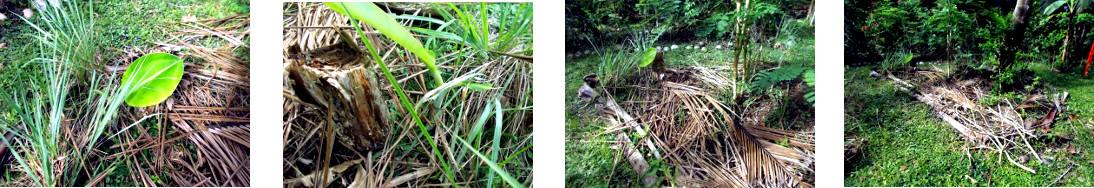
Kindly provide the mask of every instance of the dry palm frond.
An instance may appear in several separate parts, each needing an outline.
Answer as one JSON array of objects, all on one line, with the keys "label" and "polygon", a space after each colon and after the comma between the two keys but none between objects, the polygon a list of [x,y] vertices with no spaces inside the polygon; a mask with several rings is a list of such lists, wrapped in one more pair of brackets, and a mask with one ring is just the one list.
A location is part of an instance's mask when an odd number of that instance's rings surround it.
[{"label": "dry palm frond", "polygon": [[[681,69],[665,68],[663,77],[655,78],[653,82],[637,82],[658,84],[656,89],[643,90],[637,95],[646,100],[655,102],[645,103],[637,108],[644,112],[636,121],[649,126],[649,140],[653,140],[656,146],[667,153],[656,156],[677,167],[677,185],[703,187],[810,187],[810,183],[801,180],[812,172],[813,132],[795,132],[740,124],[735,113],[716,97],[717,93],[721,93],[733,88],[725,75],[711,68],[689,67]],[[615,120],[623,107],[617,106],[609,92],[603,92],[600,97],[608,101],[590,100],[602,113],[607,120]],[[640,174],[645,170],[641,165],[631,164]],[[779,140],[787,142],[788,147],[770,142]],[[753,136],[753,132],[760,136]]]},{"label": "dry palm frond", "polygon": [[[249,35],[249,18],[243,14],[224,18],[200,20],[172,35],[176,43],[171,45],[184,47],[189,51],[181,51],[181,55],[188,59],[184,77],[173,97],[167,101],[166,113],[170,121],[181,135],[170,139],[161,137],[158,141],[148,143],[156,151],[173,157],[163,157],[157,163],[181,173],[171,175],[172,180],[186,186],[248,186],[250,182],[249,89],[249,62],[246,56],[235,52],[240,48],[245,52],[248,47],[240,41]],[[195,146],[195,150],[164,146],[169,142],[183,142],[187,142]],[[219,46],[204,46],[195,44],[199,38],[223,42],[213,42]]]},{"label": "dry palm frond", "polygon": [[[421,148],[431,147],[418,128],[409,116],[390,120],[380,125],[387,126],[381,137],[372,139],[379,147],[359,148],[346,141],[335,142],[329,161],[333,164],[363,159],[359,167],[332,174],[347,181],[331,183],[331,186],[419,186],[438,183],[465,185],[485,183],[482,161],[469,153],[470,149],[486,152],[497,152],[500,157],[515,156],[508,165],[502,165],[507,171],[531,171],[520,163],[531,160],[514,153],[522,149],[513,145],[530,144],[531,120],[531,62],[524,60],[525,52],[511,51],[488,53],[502,55],[482,57],[474,54],[471,48],[463,47],[437,55],[437,65],[449,78],[465,78],[470,82],[488,84],[493,88],[482,91],[475,91],[461,87],[440,91],[441,86],[427,84],[426,69],[415,55],[401,51],[402,47],[390,42],[367,24],[363,24],[360,31],[376,49],[397,83],[404,87],[409,103],[418,104],[415,109],[430,129],[426,131],[438,148],[437,152],[422,152]],[[321,156],[329,151],[318,147],[324,134],[321,126],[328,122],[323,118],[328,112],[328,106],[346,106],[339,101],[368,101],[361,95],[355,95],[350,83],[365,83],[354,80],[362,72],[379,75],[383,71],[360,63],[331,63],[330,59],[315,61],[301,61],[305,59],[322,59],[323,54],[342,54],[343,58],[361,55],[346,55],[337,49],[350,49],[358,46],[346,43],[341,30],[353,28],[346,17],[319,3],[286,3],[285,28],[285,81],[284,141],[285,146],[284,179],[297,179],[312,173],[324,171]],[[382,79],[375,83],[379,93],[372,103],[392,106],[378,108],[380,112],[390,112],[396,116],[407,115],[408,108],[401,105],[392,83]],[[485,132],[503,133],[497,148],[489,147],[492,140],[486,139]],[[456,137],[484,144],[478,148],[468,148],[456,143]],[[505,118],[494,120],[495,109],[483,108],[488,104],[501,107]],[[363,41],[354,32],[348,38],[355,42]],[[416,21],[400,19],[404,26],[414,25]],[[501,132],[487,131],[482,129],[494,129],[497,124]],[[342,110],[352,112],[351,108],[339,107],[335,111]],[[476,129],[476,122],[487,125]],[[367,61],[373,61],[370,56],[361,56]],[[485,115],[491,121],[479,120]],[[345,117],[357,117],[344,112],[333,113],[346,113]],[[335,135],[356,135],[343,132]],[[512,134],[519,139],[508,139]],[[448,172],[454,179],[449,181]]]},{"label": "dry palm frond", "polygon": [[[1060,109],[1066,109],[1059,99],[1052,101],[1046,97],[1036,97],[1048,95],[1033,92],[1029,93],[1030,97],[1017,106],[1009,99],[1003,98],[995,105],[982,105],[983,100],[990,96],[982,88],[991,87],[991,81],[975,76],[951,75],[934,71],[919,71],[917,75],[928,75],[922,86],[912,93],[913,97],[930,106],[937,116],[950,126],[966,140],[972,149],[985,149],[993,151],[1017,166],[1032,173],[1037,172],[1012,159],[1011,155],[1030,155],[1040,161],[1044,161],[1037,150],[1030,143],[1032,139],[1038,137],[1036,128],[1051,124],[1051,119],[1058,114]],[[1028,120],[1020,116],[1018,109],[1025,109],[1025,113],[1042,114],[1046,117],[1039,121]],[[896,76],[889,75],[890,78],[900,85],[912,85]],[[936,78],[929,75],[946,75],[950,78]],[[1052,103],[1046,106],[1034,105],[1041,103]],[[1061,93],[1066,96],[1066,92]]]}]

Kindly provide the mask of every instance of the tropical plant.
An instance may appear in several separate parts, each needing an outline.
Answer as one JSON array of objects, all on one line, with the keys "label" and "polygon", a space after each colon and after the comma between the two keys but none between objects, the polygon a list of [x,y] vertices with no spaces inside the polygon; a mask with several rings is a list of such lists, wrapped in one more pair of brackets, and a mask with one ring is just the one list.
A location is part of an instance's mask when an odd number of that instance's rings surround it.
[{"label": "tropical plant", "polygon": [[734,27],[735,44],[740,44],[735,46],[734,69],[734,81],[740,79],[749,81],[752,76],[752,72],[749,68],[755,66],[750,57],[751,53],[753,49],[750,45],[754,42],[748,34],[753,31],[755,25],[763,18],[782,13],[778,8],[771,4],[763,3],[759,3],[753,4],[749,1],[739,1],[735,1],[736,7],[732,18],[735,20]]},{"label": "tropical plant", "polygon": [[[474,91],[488,91],[494,89],[488,84],[477,84],[472,81],[484,74],[474,71],[446,81],[434,66],[429,64],[435,62],[433,53],[420,44],[406,29],[373,3],[324,3],[328,6],[340,13],[348,16],[358,35],[364,41],[368,54],[377,64],[391,86],[406,113],[417,127],[420,134],[428,144],[422,145],[422,151],[426,151],[435,156],[430,158],[441,164],[444,179],[453,184],[457,183],[457,170],[464,167],[446,162],[450,158],[462,160],[468,151],[483,163],[488,171],[486,185],[492,188],[496,176],[511,187],[524,187],[501,166],[518,153],[499,163],[501,146],[503,115],[505,110],[529,110],[527,109],[502,109],[498,98],[494,98],[494,103],[486,103],[486,110],[468,135],[461,135],[456,132],[442,133],[451,135],[442,136],[429,131],[440,122],[425,122],[419,112],[429,109],[420,105],[428,101],[433,102],[433,107],[442,109],[449,107],[449,102],[457,95],[447,91],[464,86]],[[450,3],[445,6],[433,4],[434,8],[443,12],[454,11],[456,15],[443,15],[453,21],[448,22],[417,17],[399,16],[403,18],[437,21],[446,25],[452,22],[456,22],[454,29],[457,34],[446,34],[443,27],[437,30],[411,29],[433,37],[457,41],[476,50],[473,54],[483,57],[490,57],[487,52],[495,53],[499,50],[509,52],[523,45],[529,49],[531,40],[526,32],[530,32],[531,4],[521,4],[520,9],[502,10],[503,14],[514,14],[526,20],[500,25],[510,30],[504,32],[497,38],[491,37],[490,28],[486,17],[488,9],[485,3],[479,4],[478,9],[468,9]],[[379,53],[371,38],[367,37],[357,21],[362,21],[389,38],[404,38],[395,41],[402,47],[410,49],[417,58],[428,65],[430,74],[434,75],[436,86],[415,103],[408,96],[388,65]],[[483,139],[485,118],[492,114],[497,118],[489,154],[484,154],[479,151]],[[449,142],[459,144],[446,146],[446,152],[442,152],[439,138],[450,138]],[[432,118],[448,117],[445,110],[436,110]],[[324,158],[329,160],[329,143]],[[473,16],[476,10],[480,17]]]},{"label": "tropical plant", "polygon": [[721,38],[727,33],[731,32],[731,28],[733,21],[731,18],[733,14],[732,12],[720,12],[712,15],[706,19],[702,21],[702,25],[699,26],[696,32],[696,37],[703,38],[712,37],[717,38]]},{"label": "tropical plant", "polygon": [[951,58],[957,53],[966,48],[963,44],[975,44],[970,37],[960,37],[972,33],[973,28],[968,26],[969,23],[974,21],[973,17],[958,8],[957,5],[949,1],[942,1],[929,11],[929,14],[919,14],[920,18],[922,22],[920,26],[921,34],[925,40],[921,41],[917,40],[928,49],[935,49],[928,52],[934,54],[944,54],[946,58]]},{"label": "tropical plant", "polygon": [[[20,66],[21,71],[29,73],[13,81],[25,84],[28,88],[11,88],[1,89],[5,96],[1,98],[17,116],[13,119],[5,119],[0,126],[0,130],[14,135],[14,139],[2,139],[19,164],[19,168],[39,186],[70,186],[75,184],[76,177],[83,172],[92,177],[105,173],[99,170],[111,168],[118,163],[88,160],[107,126],[114,125],[118,107],[127,96],[141,96],[146,94],[129,95],[121,90],[149,86],[145,84],[129,84],[101,89],[97,85],[102,78],[89,69],[95,66],[97,45],[91,41],[94,37],[94,16],[90,10],[94,7],[89,4],[81,4],[71,1],[49,1],[48,5],[38,7],[41,22],[36,23],[24,18],[25,22],[36,30],[34,37],[39,48],[38,57]],[[74,107],[73,99],[69,95],[80,83],[76,78],[83,76],[90,78],[86,93],[90,93],[89,98],[94,105],[89,110],[93,117],[88,127],[73,126],[66,122],[65,109]]]},{"label": "tropical plant", "polygon": [[[787,63],[780,67],[775,68],[757,73],[756,75],[750,84],[749,90],[754,93],[763,91],[781,82],[793,80],[803,75],[807,69],[807,68],[800,64],[794,63]],[[808,68],[809,72],[813,72],[812,68]]]},{"label": "tropical plant", "polygon": [[182,59],[170,54],[164,53],[152,53],[141,57],[129,65],[122,77],[122,93],[125,97],[125,102],[129,105],[135,107],[144,107],[154,105],[164,101],[172,94],[181,79],[184,66]]},{"label": "tropical plant", "polygon": [[636,53],[632,53],[624,51],[607,51],[609,50],[601,51],[598,47],[597,49],[598,56],[597,59],[599,61],[597,69],[597,74],[599,77],[601,83],[613,83],[627,74],[632,72],[635,68],[639,67],[640,60],[638,59]]},{"label": "tropical plant", "polygon": [[648,48],[648,49],[644,51],[641,61],[639,64],[640,67],[645,67],[647,66],[656,59],[657,54],[657,50],[654,48]]},{"label": "tropical plant", "polygon": [[[494,6],[489,7],[484,3],[478,3],[478,6],[466,5],[457,5],[453,3],[431,3],[432,7],[437,10],[447,20],[452,20],[453,23],[445,23],[453,27],[448,27],[454,35],[456,40],[476,50],[475,54],[487,57],[488,52],[509,52],[518,46],[523,48],[518,51],[529,51],[532,40],[529,31],[532,20],[532,7],[530,3],[524,3],[518,8]],[[503,18],[516,18],[514,19],[498,20],[497,28],[492,28],[488,19],[492,8]],[[437,31],[441,33],[424,33],[429,35],[438,36],[438,34],[449,35],[443,31]],[[477,14],[472,13],[477,10]]]},{"label": "tropical plant", "polygon": [[1067,7],[1066,11],[1067,17],[1066,15],[1067,23],[1066,28],[1063,33],[1064,37],[1060,51],[1060,59],[1059,57],[1060,66],[1067,66],[1067,62],[1069,50],[1068,47],[1072,40],[1073,33],[1072,32],[1077,15],[1092,4],[1094,0],[1057,0],[1053,1],[1049,1],[1043,10],[1042,15],[1049,15],[1057,11],[1063,7]]}]

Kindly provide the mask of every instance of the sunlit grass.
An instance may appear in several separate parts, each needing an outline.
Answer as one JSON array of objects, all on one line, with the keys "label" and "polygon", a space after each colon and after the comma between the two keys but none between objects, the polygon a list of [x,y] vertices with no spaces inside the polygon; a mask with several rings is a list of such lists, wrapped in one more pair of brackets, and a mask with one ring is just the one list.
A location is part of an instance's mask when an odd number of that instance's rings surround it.
[{"label": "sunlit grass", "polygon": [[[412,54],[423,61],[408,61],[414,64],[425,63],[433,84],[400,83],[397,77],[407,74],[406,69],[395,69],[393,64],[402,63],[398,59],[382,58],[382,51],[374,46],[372,39],[366,37],[361,27],[355,27],[355,33],[363,39],[370,59],[378,64],[379,68],[403,110],[396,110],[395,117],[409,118],[410,126],[394,126],[393,132],[410,131],[417,137],[396,147],[405,152],[420,153],[429,158],[430,162],[439,166],[441,170],[433,179],[452,184],[460,184],[469,180],[476,181],[472,185],[520,187],[530,183],[531,175],[507,166],[530,167],[531,135],[513,135],[506,132],[515,122],[507,122],[513,115],[531,110],[531,89],[514,84],[520,75],[530,77],[531,70],[515,70],[505,75],[489,75],[479,68],[454,72],[442,71],[431,65],[433,55],[441,56],[449,50],[460,49],[457,55],[439,59],[435,62],[454,60],[460,65],[485,66],[498,63],[501,56],[483,56],[500,46],[510,46],[516,44],[530,44],[530,34],[513,34],[511,44],[500,44],[503,40],[462,41],[444,29],[431,30],[422,28],[409,28],[430,37],[419,38],[405,37],[396,41],[403,48],[413,51],[430,51],[424,57],[422,53]],[[531,4],[476,4],[472,6],[458,6],[447,4],[445,6],[475,16],[473,20],[451,25],[474,30],[464,37],[486,37],[479,34],[487,34],[486,17],[499,17],[496,13],[481,11],[489,7],[499,6],[505,8],[520,7],[519,16],[531,18]],[[389,19],[387,14],[362,14],[354,10],[358,5],[330,3],[326,5],[344,7],[348,16],[363,19]],[[378,20],[368,20],[369,26],[383,32],[385,37],[392,37],[391,32],[401,33],[406,31],[400,24],[384,24]],[[395,18],[418,20],[430,23],[447,22],[431,18],[399,15]],[[527,92],[526,96],[511,98],[501,95],[513,89]],[[408,94],[412,89],[426,92],[420,98]],[[530,31],[530,25],[518,25],[510,28]],[[482,109],[481,114],[459,110],[466,108]],[[461,48],[453,48],[453,43],[457,46],[474,45],[469,52]],[[469,100],[469,95],[487,94],[485,98]],[[411,45],[418,40],[427,40],[422,46]],[[502,65],[522,65],[518,62],[510,61]],[[428,143],[412,144],[419,139]],[[531,51],[516,51],[528,55]],[[519,103],[513,104],[513,99],[518,99]],[[491,84],[480,83],[488,80]],[[523,176],[524,182],[517,180]],[[510,103],[501,103],[506,99]],[[459,18],[472,19],[468,16]]]},{"label": "sunlit grass", "polygon": [[[118,94],[122,89],[117,85],[120,75],[101,70],[101,66],[129,63],[111,60],[124,48],[143,50],[168,37],[161,26],[178,23],[181,15],[195,12],[190,10],[197,9],[220,14],[235,14],[234,10],[220,4],[205,6],[182,6],[182,1],[62,1],[62,5],[44,10],[35,10],[34,16],[26,20],[10,17],[5,22],[16,27],[0,39],[0,43],[7,43],[9,47],[0,51],[4,67],[0,69],[1,90],[3,94],[0,106],[5,131],[14,132],[18,135],[5,143],[16,144],[8,153],[23,159],[23,163],[11,163],[17,171],[9,171],[0,182],[10,186],[28,182],[32,185],[83,186],[89,177],[108,175],[98,186],[136,186],[128,169],[137,166],[147,169],[149,164],[135,164],[135,157],[144,160],[158,156],[144,150],[131,157],[127,155],[113,160],[102,160],[103,152],[116,152],[116,149],[105,149],[102,145],[122,140],[108,136],[123,133],[110,131],[112,126],[134,122],[119,122],[124,96]],[[152,177],[158,185],[169,185],[165,177]],[[141,126],[157,127],[160,122],[144,122]],[[238,0],[224,3],[238,6]],[[36,179],[31,182],[21,178]],[[170,5],[158,8],[154,5]]]},{"label": "sunlit grass", "polygon": [[[1062,158],[1072,157],[1078,163],[1056,186],[1089,186],[1091,181],[1088,164],[1093,155],[1084,152],[1076,156],[1052,154],[1058,159],[1048,166],[1032,160],[1025,164],[1039,173],[1033,174],[1019,168],[993,152],[973,150],[965,153],[965,143],[949,126],[936,117],[930,107],[912,98],[907,93],[894,88],[891,82],[868,77],[871,67],[851,67],[845,71],[846,84],[845,125],[846,136],[863,139],[867,142],[862,160],[853,163],[845,177],[845,185],[852,186],[1045,186],[1060,176],[1068,167],[1068,162]],[[1091,105],[1090,96],[1078,93],[1091,88],[1072,84],[1068,82],[1089,82],[1090,80],[1069,81],[1046,79],[1048,83],[1073,92],[1068,104],[1086,119],[1093,116],[1082,107]],[[1090,134],[1080,125],[1062,121],[1055,124],[1053,132],[1073,134],[1073,142],[1079,148],[1091,148]]]}]

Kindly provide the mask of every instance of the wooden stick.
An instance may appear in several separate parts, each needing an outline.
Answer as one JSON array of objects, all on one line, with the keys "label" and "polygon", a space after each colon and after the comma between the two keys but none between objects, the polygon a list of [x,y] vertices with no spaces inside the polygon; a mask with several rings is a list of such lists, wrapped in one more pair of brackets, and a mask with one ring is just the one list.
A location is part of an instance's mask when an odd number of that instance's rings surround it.
[{"label": "wooden stick", "polygon": [[605,90],[603,93],[606,98],[608,99],[602,107],[601,105],[601,111],[607,112],[612,114],[618,118],[623,119],[622,123],[624,123],[629,127],[633,128],[639,136],[643,137],[644,142],[646,142],[646,146],[649,148],[656,158],[662,158],[662,157],[652,141],[647,138],[645,138],[647,134],[642,125],[636,122],[634,118],[619,108],[613,97]]},{"label": "wooden stick", "polygon": [[627,134],[623,133],[619,133],[617,136],[618,143],[623,155],[627,160],[638,175],[642,177],[642,182],[645,187],[652,187],[656,180],[655,174],[646,174],[650,170],[650,166],[643,155],[635,149],[633,145],[630,141],[631,140]]},{"label": "wooden stick", "polygon": [[1068,169],[1051,183],[1045,186],[1046,187],[1050,187],[1054,185],[1056,183],[1070,171],[1074,165],[1074,164],[1070,165],[1069,165]]}]

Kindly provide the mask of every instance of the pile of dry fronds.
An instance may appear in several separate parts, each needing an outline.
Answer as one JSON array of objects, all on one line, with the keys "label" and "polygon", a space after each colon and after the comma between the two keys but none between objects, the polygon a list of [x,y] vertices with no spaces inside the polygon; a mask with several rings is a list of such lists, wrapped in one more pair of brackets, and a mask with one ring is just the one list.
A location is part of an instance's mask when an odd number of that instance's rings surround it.
[{"label": "pile of dry fronds", "polygon": [[[949,125],[967,141],[966,151],[983,149],[992,151],[1019,167],[1032,173],[1036,171],[1021,164],[1030,157],[1045,163],[1043,148],[1035,148],[1031,143],[1050,136],[1049,132],[1054,123],[1066,110],[1067,92],[1057,93],[1044,88],[1037,88],[1027,91],[1021,91],[1027,98],[1020,102],[1002,97],[996,97],[988,93],[992,87],[993,81],[980,75],[970,74],[954,74],[938,69],[918,70],[903,75],[909,78],[902,79],[891,74],[887,75],[901,90],[914,91],[911,96],[929,105],[936,115]],[[1036,117],[1023,117],[1019,110]],[[1045,146],[1063,146],[1057,143],[1050,143]],[[988,100],[995,100],[994,104],[987,103]],[[914,84],[909,82],[919,82]]]},{"label": "pile of dry fronds", "polygon": [[[580,91],[588,94],[583,99],[593,102],[599,110],[602,117],[622,128],[609,128],[609,133],[633,127],[644,138],[636,144],[646,145],[648,154],[644,156],[659,158],[675,167],[676,177],[664,177],[668,174],[653,174],[663,179],[674,179],[677,186],[712,187],[812,187],[814,137],[811,127],[804,130],[783,130],[741,123],[742,116],[722,100],[720,94],[733,89],[726,70],[717,68],[691,67],[677,69],[654,67],[652,72],[643,70],[632,86],[625,86],[633,89],[626,103],[638,103],[627,107],[621,107],[610,94],[597,97],[592,87],[587,84]],[[644,174],[650,168],[641,164],[644,159],[643,155],[636,155],[629,140],[622,140],[624,154],[639,173]],[[638,118],[630,118],[627,110],[639,113]],[[787,146],[780,145],[773,142],[784,142]],[[653,181],[645,181],[647,186]],[[644,179],[651,179],[648,174]],[[644,133],[647,127],[649,134]],[[602,93],[610,93],[605,89]]]},{"label": "pile of dry fronds", "polygon": [[[347,18],[321,3],[286,3],[284,21],[284,75],[283,176],[286,186],[324,187],[452,186],[452,181],[461,186],[479,186],[487,182],[482,162],[466,152],[471,149],[455,141],[456,137],[469,138],[484,128],[493,129],[495,122],[504,133],[497,151],[501,156],[513,156],[503,167],[521,181],[531,182],[531,107],[532,63],[515,57],[500,55],[483,58],[467,58],[470,48],[459,49],[452,52],[437,52],[437,66],[453,78],[476,77],[478,82],[491,84],[494,89],[476,91],[460,88],[437,94],[428,90],[431,79],[421,61],[397,44],[383,38],[380,32],[362,23],[363,32],[377,50],[393,76],[405,91],[411,103],[423,107],[419,113],[429,128],[421,131],[398,98],[395,89],[369,54]],[[479,140],[483,145],[472,149],[485,152],[494,150],[487,143],[491,140]],[[495,107],[504,108],[504,119],[495,119]],[[430,150],[429,136],[440,150],[435,153]],[[399,20],[402,25],[412,25],[409,20]],[[359,137],[354,131],[372,135]],[[446,170],[450,170],[454,180],[449,179]]]},{"label": "pile of dry fronds", "polygon": [[[249,67],[249,48],[243,41],[249,36],[249,18],[245,14],[223,18],[198,20],[192,23],[179,23],[187,27],[176,32],[168,32],[174,39],[159,44],[156,48],[145,50],[133,48],[124,50],[119,61],[129,62],[146,53],[164,52],[177,54],[186,61],[186,69],[175,93],[162,105],[125,115],[120,122],[133,122],[150,114],[164,116],[157,124],[172,126],[160,126],[153,129],[137,126],[128,131],[138,131],[138,135],[124,134],[117,135],[123,142],[110,147],[124,151],[105,157],[129,159],[134,163],[128,171],[134,173],[134,180],[146,186],[156,186],[152,176],[169,177],[175,186],[248,186],[250,182],[249,127],[250,106]],[[154,158],[138,154],[142,152],[150,152]],[[119,68],[107,66],[107,70]]]}]

